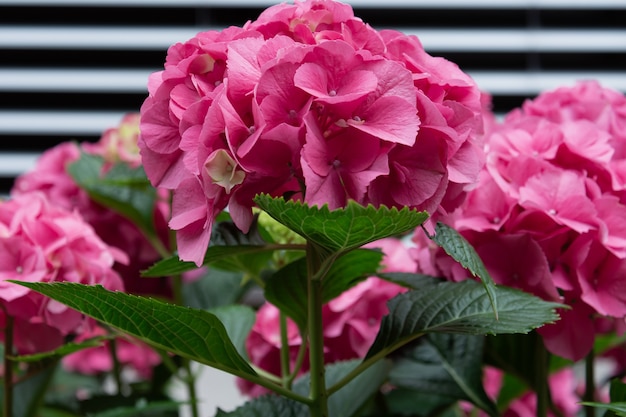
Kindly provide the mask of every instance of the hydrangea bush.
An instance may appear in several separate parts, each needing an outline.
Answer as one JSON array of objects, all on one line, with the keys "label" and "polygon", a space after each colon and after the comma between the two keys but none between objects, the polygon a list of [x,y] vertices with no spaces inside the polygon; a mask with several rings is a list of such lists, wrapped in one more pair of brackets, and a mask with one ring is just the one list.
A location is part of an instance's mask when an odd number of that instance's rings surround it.
[{"label": "hydrangea bush", "polygon": [[[626,252],[621,224],[623,96],[592,83],[543,95],[498,123],[487,107],[487,97],[455,63],[426,54],[417,37],[390,30],[376,30],[355,16],[350,6],[331,0],[308,0],[270,7],[244,26],[205,32],[169,48],[163,69],[147,79],[149,94],[138,114],[129,114],[95,144],[66,142],[44,153],[34,169],[17,180],[9,200],[0,203],[0,243],[3,266],[0,294],[4,347],[4,415],[32,417],[42,415],[123,415],[178,416],[181,408],[198,417],[203,393],[191,363],[210,366],[234,375],[249,401],[232,411],[218,410],[216,416],[431,416],[443,412],[479,415],[574,415],[582,406],[571,403],[582,386],[586,402],[610,399],[592,383],[593,355],[588,355],[587,383],[581,383],[570,367],[603,339],[600,354],[615,374],[624,368],[616,330],[624,314],[618,276]],[[174,402],[167,387],[174,382],[185,386],[188,403]],[[615,382],[610,397],[616,403],[624,387]],[[561,359],[548,361],[548,350]]]}]

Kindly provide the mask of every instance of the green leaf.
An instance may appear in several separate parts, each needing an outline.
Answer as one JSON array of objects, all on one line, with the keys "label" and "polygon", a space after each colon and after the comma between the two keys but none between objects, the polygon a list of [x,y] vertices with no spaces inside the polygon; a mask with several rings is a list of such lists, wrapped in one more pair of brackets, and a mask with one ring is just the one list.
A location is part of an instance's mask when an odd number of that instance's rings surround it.
[{"label": "green leaf", "polygon": [[474,248],[470,245],[468,241],[455,230],[444,224],[437,222],[435,229],[435,236],[428,236],[438,245],[443,248],[445,252],[458,262],[465,268],[469,270],[472,275],[480,278],[488,295],[494,312],[498,318],[497,300],[494,282]]},{"label": "green leaf", "polygon": [[281,396],[271,395],[266,395],[251,400],[231,412],[218,411],[215,417],[300,417],[308,415],[308,411],[306,406],[300,403]]},{"label": "green leaf", "polygon": [[351,250],[377,240],[410,231],[424,222],[428,217],[427,212],[420,212],[406,208],[400,209],[383,207],[376,208],[371,205],[364,207],[353,201],[349,201],[345,208],[329,210],[327,205],[320,208],[316,206],[310,207],[299,201],[286,201],[282,198],[274,198],[264,194],[254,198],[258,206],[279,222],[311,242],[331,252],[339,252]]},{"label": "green leaf", "polygon": [[140,403],[135,406],[119,407],[96,413],[90,413],[88,417],[162,417],[176,415],[181,403],[170,401],[162,401],[164,402]]},{"label": "green leaf", "polygon": [[[38,409],[47,390],[57,367],[55,362],[55,366],[48,366],[41,370],[35,374],[25,378],[16,383],[13,387],[13,417],[34,417],[38,416]],[[0,379],[0,407],[4,406],[4,379]]]},{"label": "green leaf", "polygon": [[59,359],[65,356],[83,349],[101,346],[105,340],[112,338],[113,337],[102,336],[91,338],[78,343],[71,342],[51,351],[28,355],[12,356],[11,359],[16,362],[38,362],[44,360],[54,360]]},{"label": "green leaf", "polygon": [[581,405],[594,407],[608,410],[608,411],[612,412],[621,417],[626,417],[626,402],[599,403],[597,402],[582,402]]},{"label": "green leaf", "polygon": [[265,299],[293,320],[300,329],[305,329],[307,322],[307,270],[306,259],[299,259],[284,266],[269,277],[266,281],[264,292]]},{"label": "green leaf", "polygon": [[119,292],[111,292],[100,286],[89,286],[72,283],[37,283],[15,282],[60,302],[112,327],[120,330],[159,348],[242,377],[257,377],[256,373],[239,354],[230,339],[224,326],[214,314],[201,310],[197,310],[165,303],[158,300],[140,297]]},{"label": "green leaf", "polygon": [[619,402],[626,402],[626,384],[617,378],[613,378],[610,383],[610,399],[612,403]]},{"label": "green leaf", "polygon": [[469,401],[492,416],[496,416],[498,412],[496,406],[485,393],[482,382],[482,362],[484,337],[471,335],[435,334],[430,334],[420,339],[416,346],[408,350],[404,350],[401,357],[396,360],[390,374],[389,381],[393,386],[411,389],[424,394],[444,397],[449,400],[448,405],[460,400]]},{"label": "green leaf", "polygon": [[153,218],[156,198],[156,190],[149,182],[142,167],[133,168],[124,163],[117,163],[103,174],[104,159],[99,156],[82,153],[80,159],[68,165],[67,170],[77,184],[86,191],[93,200],[105,206],[110,208],[131,221],[151,237],[155,235]]},{"label": "green leaf", "polygon": [[[371,396],[377,392],[387,377],[390,367],[389,362],[382,360],[375,363],[360,374],[339,390],[331,395],[328,400],[328,404],[329,416],[343,416],[348,417],[353,415],[369,400]],[[360,360],[356,359],[355,360],[343,361],[327,365],[326,364],[325,373],[326,387],[330,387],[339,382],[359,365]],[[303,395],[307,395],[309,391],[310,381],[310,374],[307,373],[296,381],[293,388],[294,391]]]},{"label": "green leaf", "polygon": [[[307,317],[307,272],[306,259],[299,259],[278,270],[266,281],[265,292],[266,299],[276,306],[288,316],[301,328],[306,327]],[[336,259],[322,282],[322,302],[326,303],[338,296],[342,293],[368,277],[375,274],[382,259],[382,252],[368,249],[359,249],[345,254]]]},{"label": "green leaf", "polygon": [[185,282],[182,288],[184,302],[186,306],[194,308],[207,310],[227,305],[235,304],[249,287],[242,284],[243,277],[241,273],[235,273],[212,268],[208,268],[207,274],[192,282]]},{"label": "green leaf", "polygon": [[485,363],[500,369],[509,377],[510,383],[504,384],[498,398],[498,404],[505,408],[511,401],[517,398],[529,389],[535,390],[539,389],[536,379],[536,365],[540,359],[537,354],[537,345],[540,341],[541,336],[534,332],[527,334],[503,334],[495,336],[490,336],[486,338],[485,352]]},{"label": "green leaf", "polygon": [[[269,254],[268,258],[272,255],[270,254],[278,248],[268,245],[243,245],[241,246],[209,246],[206,252],[203,264],[208,265],[216,262],[228,260],[230,258],[238,257],[242,260],[249,256],[255,255],[260,253]],[[194,262],[181,261],[176,255],[158,262],[146,270],[142,272],[142,277],[160,277],[180,274],[191,270],[198,269]]]},{"label": "green leaf", "polygon": [[230,339],[237,350],[242,357],[247,358],[245,343],[250,332],[256,320],[256,315],[254,310],[248,306],[240,305],[229,305],[216,308],[209,310],[218,317],[224,326]]},{"label": "green leaf", "polygon": [[[389,314],[383,318],[379,332],[366,357],[369,358],[390,352],[425,333],[454,333],[475,335],[509,333],[526,333],[546,323],[555,322],[558,318],[555,309],[563,305],[544,301],[534,296],[506,287],[495,287],[496,295],[501,300],[499,310],[499,319],[494,318],[490,300],[480,283],[473,280],[458,282],[442,281],[428,276],[412,275],[415,290],[398,295],[388,302]],[[406,281],[411,274],[381,274],[381,277],[395,281]]]},{"label": "green leaf", "polygon": [[[385,399],[388,415],[398,416],[425,417],[431,416],[446,417],[448,414],[444,412],[455,402],[451,398],[439,395],[434,395],[403,388],[396,388],[385,394]],[[457,416],[455,413],[451,416]]]}]

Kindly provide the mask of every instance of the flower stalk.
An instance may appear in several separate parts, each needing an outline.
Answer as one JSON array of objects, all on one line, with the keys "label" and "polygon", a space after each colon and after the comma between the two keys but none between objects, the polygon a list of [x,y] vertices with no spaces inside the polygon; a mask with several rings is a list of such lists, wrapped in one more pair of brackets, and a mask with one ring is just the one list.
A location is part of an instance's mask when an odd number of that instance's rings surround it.
[{"label": "flower stalk", "polygon": [[309,408],[311,417],[328,417],[328,393],[326,389],[325,376],[324,351],[323,325],[322,318],[322,279],[317,273],[321,265],[320,253],[312,243],[307,243],[307,250],[308,295],[308,321],[309,343],[310,377],[310,397],[311,401]]},{"label": "flower stalk", "polygon": [[10,357],[13,349],[13,334],[14,320],[12,316],[8,314],[5,308],[3,307],[5,311],[5,322],[4,359],[4,396],[3,415],[8,417],[13,416],[13,362]]}]

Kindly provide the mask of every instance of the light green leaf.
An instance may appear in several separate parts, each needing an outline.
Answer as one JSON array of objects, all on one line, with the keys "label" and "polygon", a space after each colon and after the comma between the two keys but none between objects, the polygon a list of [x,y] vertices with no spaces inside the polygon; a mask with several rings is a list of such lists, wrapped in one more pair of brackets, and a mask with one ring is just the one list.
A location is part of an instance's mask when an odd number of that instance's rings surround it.
[{"label": "light green leaf", "polygon": [[206,274],[194,281],[184,283],[182,289],[184,304],[188,307],[207,310],[223,306],[237,303],[248,288],[246,285],[242,285],[243,277],[241,273],[235,273],[212,268],[209,268]]},{"label": "light green leaf", "polygon": [[581,405],[585,406],[589,406],[593,407],[607,410],[612,412],[621,417],[626,417],[626,402],[599,403],[597,402],[582,402]]},{"label": "light green leaf", "polygon": [[435,229],[435,236],[428,236],[438,245],[443,248],[445,252],[458,262],[474,276],[480,278],[488,295],[492,305],[493,312],[498,316],[498,307],[494,282],[474,248],[470,245],[468,241],[455,230],[444,224],[437,222]]},{"label": "light green leaf", "polygon": [[209,310],[218,317],[224,326],[234,346],[242,357],[247,358],[245,343],[250,332],[256,320],[256,315],[254,310],[248,306],[240,305],[229,305],[216,308]]},{"label": "light green leaf", "polygon": [[[265,291],[265,296],[267,300],[276,306],[302,328],[306,327],[307,317],[307,272],[306,259],[298,259],[282,268],[271,276],[266,282]],[[375,274],[383,255],[380,251],[365,249],[359,249],[345,254],[336,259],[322,282],[322,302],[326,303],[338,296],[342,293],[368,277]]]},{"label": "light green leaf", "polygon": [[383,207],[376,208],[371,205],[364,207],[353,201],[349,201],[345,208],[336,209],[331,211],[326,205],[320,208],[316,206],[310,207],[299,201],[286,201],[282,198],[273,198],[264,194],[254,198],[258,206],[279,222],[311,242],[330,252],[339,252],[351,250],[377,240],[410,231],[424,222],[428,217],[427,212],[420,212],[406,208],[400,209]]},{"label": "light green leaf", "polygon": [[[369,400],[372,395],[378,391],[385,380],[388,374],[390,367],[390,363],[384,360],[375,363],[365,370],[336,392],[331,395],[328,400],[328,408],[330,416],[343,416],[348,417],[353,415]],[[360,364],[360,359],[337,362],[327,365],[325,369],[325,378],[327,387],[331,387],[340,381]],[[293,388],[295,392],[305,395],[309,392],[310,380],[310,374],[307,373],[296,381]]]},{"label": "light green leaf", "polygon": [[[414,275],[413,285],[415,289],[394,297],[388,304],[389,314],[383,318],[379,332],[366,358],[388,353],[425,333],[453,333],[478,335],[508,333],[526,333],[544,324],[553,322],[558,319],[555,309],[563,305],[544,301],[534,296],[506,287],[495,287],[496,295],[500,300],[499,319],[495,318],[492,309],[490,299],[480,283],[473,280],[458,282],[441,281],[435,278],[418,275]],[[382,274],[381,277],[395,281],[406,281],[411,274]]]},{"label": "light green leaf", "polygon": [[12,356],[11,359],[16,362],[36,362],[44,360],[54,360],[59,359],[65,356],[83,349],[101,346],[105,340],[111,339],[113,336],[108,337],[106,336],[100,336],[98,337],[91,338],[78,343],[71,342],[51,351],[41,352],[36,354],[16,356]]},{"label": "light green leaf", "polygon": [[216,316],[208,312],[169,304],[153,299],[140,297],[119,292],[111,292],[100,286],[89,286],[72,283],[37,283],[15,282],[60,302],[112,327],[120,330],[159,348],[242,377],[257,377],[256,373],[239,354],[230,339],[224,326]]},{"label": "light green leaf", "polygon": [[394,386],[414,390],[423,394],[447,397],[450,404],[459,400],[469,401],[492,416],[496,416],[498,411],[496,406],[485,393],[482,382],[482,361],[484,337],[471,335],[437,334],[433,333],[421,338],[415,347],[403,351],[401,356],[396,360],[390,374],[389,382]]},{"label": "light green leaf", "polygon": [[104,159],[99,156],[82,153],[80,159],[68,165],[67,170],[77,184],[86,191],[93,200],[105,206],[110,208],[131,221],[151,237],[155,235],[153,218],[156,198],[156,190],[149,182],[142,167],[133,168],[124,163],[115,164],[103,174]]},{"label": "light green leaf", "polygon": [[266,395],[251,400],[231,412],[225,412],[220,409],[214,417],[302,417],[308,415],[308,411],[306,406],[300,403],[281,396],[271,395]]}]

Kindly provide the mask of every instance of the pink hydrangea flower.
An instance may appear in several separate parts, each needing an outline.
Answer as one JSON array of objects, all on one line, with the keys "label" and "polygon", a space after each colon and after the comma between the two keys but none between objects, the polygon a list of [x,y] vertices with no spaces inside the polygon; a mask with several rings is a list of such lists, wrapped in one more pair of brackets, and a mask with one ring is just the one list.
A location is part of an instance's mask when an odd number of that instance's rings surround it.
[{"label": "pink hydrangea flower", "polygon": [[169,226],[176,231],[180,258],[200,264],[207,246],[215,216],[227,207],[234,221],[242,231],[247,231],[252,221],[253,198],[258,192],[304,200],[307,204],[340,208],[351,199],[363,204],[418,208],[432,213],[450,211],[461,203],[465,186],[474,183],[484,162],[481,138],[484,100],[474,82],[453,63],[427,55],[418,39],[392,30],[376,31],[354,15],[351,6],[330,0],[310,0],[270,7],[254,21],[219,32],[203,32],[187,42],[170,46],[163,70],[152,75],[148,83],[149,95],[142,106],[140,148],[146,172],[154,185],[174,190],[174,204]]},{"label": "pink hydrangea flower", "polygon": [[95,232],[78,214],[53,205],[39,191],[16,196],[0,203],[0,299],[3,307],[0,312],[4,326],[6,313],[14,318],[15,347],[19,353],[32,353],[58,347],[66,335],[80,332],[86,321],[82,314],[26,288],[6,281],[15,280],[34,282],[73,282],[91,285],[100,284],[111,290],[123,290],[122,280],[113,269],[114,261],[125,261],[123,253],[108,246],[97,236]]},{"label": "pink hydrangea flower", "polygon": [[[123,117],[118,126],[106,130],[98,142],[92,143],[84,143],[64,142],[44,152],[32,170],[18,177],[11,191],[12,196],[17,196],[34,191],[43,192],[51,202],[68,210],[77,210],[81,215],[95,230],[97,235],[108,244],[119,249],[127,255],[128,262],[115,264],[115,269],[123,278],[126,290],[131,293],[148,295],[169,296],[171,292],[167,279],[141,279],[139,272],[161,258],[139,229],[131,222],[109,209],[105,208],[91,200],[88,194],[78,186],[67,172],[67,166],[79,159],[82,152],[103,157],[105,162],[103,169],[107,171],[114,163],[124,163],[137,168],[141,163],[137,141],[139,130],[139,113],[129,113]],[[164,244],[168,241],[168,231],[166,218],[169,214],[169,207],[164,197],[157,205],[154,218],[157,230]]]},{"label": "pink hydrangea flower", "polygon": [[[154,366],[158,365],[162,361],[157,353],[149,347],[141,342],[125,338],[116,338],[116,352],[117,358],[121,366],[130,369],[136,373],[136,377],[146,380],[151,378]],[[94,375],[109,372],[113,369],[113,361],[110,350],[109,342],[105,342],[102,346],[84,349],[66,356],[62,361],[63,365],[67,370],[87,375]],[[95,337],[106,335],[106,330],[98,326],[93,326],[92,328],[78,336],[74,341],[79,342]]]},{"label": "pink hydrangea flower", "polygon": [[[508,114],[502,123],[493,127],[487,138],[487,162],[477,187],[470,192],[464,204],[448,219],[448,223],[457,229],[473,244],[497,283],[513,286],[535,294],[545,299],[566,302],[573,309],[561,312],[562,319],[555,324],[542,327],[539,331],[548,349],[555,354],[574,360],[583,358],[592,348],[599,316],[623,320],[626,315],[626,288],[622,275],[626,269],[626,230],[623,219],[626,214],[626,189],[620,169],[626,165],[626,96],[590,81],[544,93]],[[420,241],[416,240],[419,248],[414,252],[428,272],[442,275],[454,280],[465,279],[467,274],[438,253],[434,253]]]},{"label": "pink hydrangea flower", "polygon": [[[362,357],[366,354],[377,333],[383,316],[387,314],[387,300],[407,289],[379,278],[372,277],[353,287],[323,306],[325,361],[328,363]],[[280,375],[280,339],[279,310],[271,304],[267,303],[258,310],[256,320],[246,344],[249,357],[252,363],[270,372]],[[384,254],[383,267],[386,272],[414,272],[416,268],[415,262],[411,259],[403,242],[390,238],[371,243],[369,247],[382,249]],[[291,361],[293,367],[302,340],[296,325],[288,319],[288,338]],[[238,379],[238,385],[243,393],[252,396],[257,396],[267,392],[266,388]],[[300,373],[308,371],[306,359]]]}]

